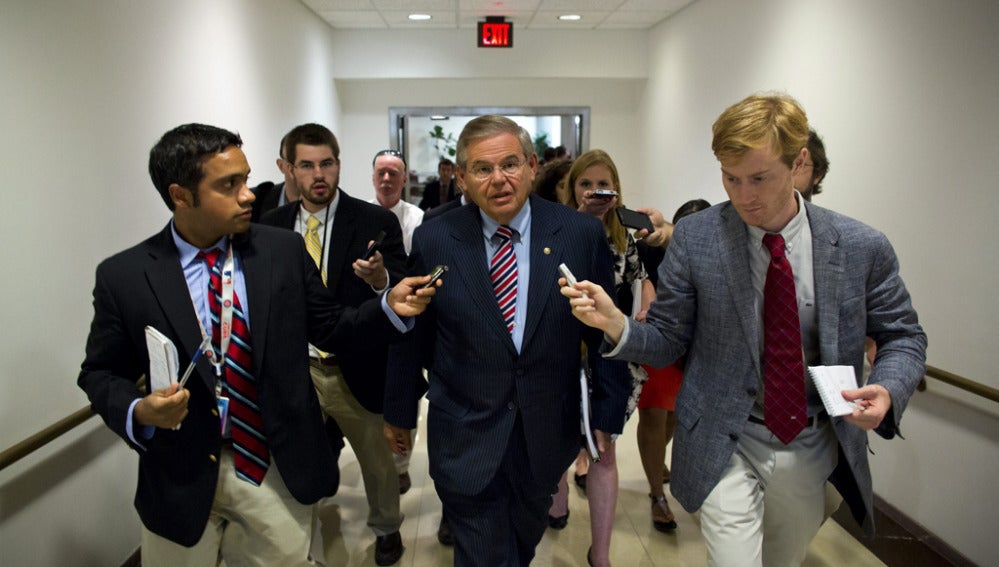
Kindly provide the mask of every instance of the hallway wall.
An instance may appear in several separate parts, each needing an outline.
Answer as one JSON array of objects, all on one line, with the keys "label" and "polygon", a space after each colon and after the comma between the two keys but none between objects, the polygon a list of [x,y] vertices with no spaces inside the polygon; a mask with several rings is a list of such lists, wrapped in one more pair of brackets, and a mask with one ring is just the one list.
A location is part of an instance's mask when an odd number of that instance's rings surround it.
[{"label": "hallway wall", "polygon": [[[148,150],[165,131],[184,122],[200,121],[240,131],[256,181],[276,178],[277,145],[290,124],[313,119],[337,127],[339,121],[329,27],[298,1],[255,0],[91,1],[5,0],[0,18],[0,153],[6,186],[0,216],[4,294],[0,294],[0,447],[5,448],[87,404],[75,383],[92,314],[90,298],[98,261],[159,231],[169,213],[150,183],[147,171]],[[56,442],[0,473],[0,563],[7,565],[119,565],[139,544],[139,522],[132,506],[137,458],[94,418]]]},{"label": "hallway wall", "polygon": [[[999,109],[996,104],[999,81],[999,3],[989,0],[952,2],[895,0],[822,2],[790,0],[699,0],[650,33],[649,81],[638,115],[644,117],[643,147],[660,147],[659,160],[643,159],[647,179],[659,174],[665,181],[669,212],[689,198],[704,197],[714,203],[725,199],[717,163],[710,150],[711,125],[723,109],[755,91],[781,90],[797,98],[809,114],[810,123],[823,137],[832,167],[815,202],[859,219],[885,232],[896,248],[904,278],[929,338],[928,363],[997,388],[996,349],[999,339],[999,304],[991,290],[999,288],[995,243],[989,232],[999,211]],[[995,564],[999,557],[992,533],[999,520],[993,471],[999,470],[999,407],[929,378],[929,392],[916,394],[900,426],[906,439],[885,440],[871,434],[874,492],[980,564]]]}]

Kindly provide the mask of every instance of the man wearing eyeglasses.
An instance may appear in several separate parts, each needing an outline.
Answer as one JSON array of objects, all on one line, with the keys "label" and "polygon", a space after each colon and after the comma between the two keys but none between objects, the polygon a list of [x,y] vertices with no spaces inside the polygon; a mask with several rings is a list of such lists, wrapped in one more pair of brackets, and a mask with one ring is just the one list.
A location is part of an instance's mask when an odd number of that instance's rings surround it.
[{"label": "man wearing eyeglasses", "polygon": [[387,149],[376,153],[372,161],[373,171],[372,179],[377,198],[370,202],[375,203],[395,214],[402,228],[404,245],[406,253],[410,253],[413,232],[422,221],[425,211],[401,198],[407,177],[407,172],[405,159],[402,153],[395,150]]},{"label": "man wearing eyeglasses", "polygon": [[[379,207],[350,196],[339,187],[340,169],[340,147],[333,133],[320,124],[304,124],[292,129],[285,138],[289,167],[301,192],[301,201],[280,207],[266,214],[260,222],[293,230],[302,235],[327,287],[337,301],[345,305],[356,306],[380,294],[403,276],[405,258],[400,227],[394,215]],[[309,345],[310,371],[323,411],[343,432],[355,453],[360,467],[369,508],[368,523],[376,535],[376,563],[388,566],[397,562],[403,551],[399,529],[403,519],[399,507],[399,486],[392,455],[382,443],[382,408],[384,395],[386,344],[383,336],[371,336],[359,341],[352,348],[330,354]],[[386,233],[378,249],[365,258],[368,247],[380,231]]]},{"label": "man wearing eyeglasses", "polygon": [[[448,265],[448,280],[402,342],[390,347],[385,413],[387,440],[398,455],[411,450],[410,430],[416,425],[416,401],[426,390],[429,401],[427,436],[430,472],[455,538],[454,565],[528,565],[547,525],[547,512],[558,480],[580,449],[580,344],[586,341],[592,373],[592,421],[602,447],[609,443],[609,434],[622,431],[624,408],[610,403],[631,386],[624,364],[606,361],[598,353],[601,337],[576,322],[558,291],[558,265],[564,262],[578,277],[613,284],[612,261],[600,221],[530,194],[538,163],[529,134],[514,122],[501,116],[483,116],[468,122],[457,142],[457,179],[474,205],[458,208],[415,230],[410,258],[411,273],[427,274],[438,265]],[[429,385],[419,378],[421,367],[426,367]]]}]

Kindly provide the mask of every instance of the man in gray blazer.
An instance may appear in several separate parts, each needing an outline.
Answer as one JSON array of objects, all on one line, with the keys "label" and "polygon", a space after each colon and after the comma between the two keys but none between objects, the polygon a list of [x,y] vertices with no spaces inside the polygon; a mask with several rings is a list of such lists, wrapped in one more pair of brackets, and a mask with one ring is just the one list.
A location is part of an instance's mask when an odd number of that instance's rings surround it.
[{"label": "man in gray blazer", "polygon": [[[803,560],[808,544],[822,523],[825,480],[834,483],[867,533],[873,533],[872,492],[866,433],[869,429],[888,439],[895,436],[907,401],[924,372],[926,339],[899,274],[896,256],[885,236],[864,224],[806,202],[793,188],[792,176],[808,162],[808,125],[803,109],[790,97],[754,95],[726,109],[714,124],[712,148],[721,165],[723,183],[730,200],[679,222],[660,270],[658,298],[650,308],[646,325],[623,317],[600,287],[587,282],[563,290],[579,320],[605,331],[607,356],[662,367],[685,355],[685,380],[677,401],[678,424],[673,453],[672,493],[689,512],[699,510],[711,565],[797,565]],[[857,401],[860,408],[845,416],[829,418],[803,367],[817,365],[848,365],[860,376],[866,335],[878,343],[876,364],[866,386],[841,392],[844,398]],[[791,267],[800,341],[789,332],[781,345],[768,344],[771,325],[763,325],[772,249],[774,261]],[[799,426],[783,442],[775,432],[781,428],[769,405],[780,396],[792,397],[800,390]],[[780,389],[768,380],[775,346],[788,346],[784,355],[797,369]],[[766,234],[780,234],[784,243],[777,248],[761,244],[775,239]]]}]

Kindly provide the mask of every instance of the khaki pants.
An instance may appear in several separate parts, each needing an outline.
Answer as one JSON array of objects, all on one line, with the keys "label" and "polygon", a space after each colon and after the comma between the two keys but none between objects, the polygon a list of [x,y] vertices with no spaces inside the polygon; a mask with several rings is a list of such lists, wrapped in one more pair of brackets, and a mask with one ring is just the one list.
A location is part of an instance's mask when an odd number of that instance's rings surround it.
[{"label": "khaki pants", "polygon": [[825,519],[826,480],[837,464],[837,442],[829,420],[825,419],[802,431],[796,439],[786,446],[774,437],[765,425],[749,422],[740,437],[737,448],[719,482],[708,496],[701,508],[701,526],[707,549],[709,565],[757,567],[764,565],[792,566],[801,564],[806,554],[808,545]]},{"label": "khaki pants", "polygon": [[[276,466],[272,462],[260,487],[256,487],[236,477],[231,447],[224,447],[220,455],[218,483],[208,523],[198,543],[191,549],[154,534],[143,526],[141,540],[142,566],[147,567],[197,567],[218,565],[219,560],[224,559],[227,567],[257,566],[261,567],[323,565],[323,557],[313,557],[310,552],[313,530],[314,506],[299,503],[289,492]],[[322,545],[314,547],[321,554]]]},{"label": "khaki pants", "polygon": [[310,371],[323,413],[334,418],[355,453],[361,471],[369,508],[368,524],[377,536],[385,535],[398,531],[403,519],[400,510],[398,473],[383,432],[384,423],[383,416],[366,410],[351,393],[338,366],[325,366],[311,359]]}]

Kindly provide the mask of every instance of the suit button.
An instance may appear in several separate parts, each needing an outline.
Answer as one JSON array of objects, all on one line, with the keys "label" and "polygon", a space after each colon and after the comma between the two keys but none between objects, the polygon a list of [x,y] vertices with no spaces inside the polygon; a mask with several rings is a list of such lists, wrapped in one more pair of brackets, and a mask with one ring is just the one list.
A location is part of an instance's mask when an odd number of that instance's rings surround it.
[{"label": "suit button", "polygon": [[515,372],[516,375],[521,377],[525,375],[525,370],[521,368],[518,368]]},{"label": "suit button", "polygon": [[216,409],[212,409],[211,412],[213,416],[218,417],[219,415],[218,410]]},{"label": "suit button", "polygon": [[218,462],[217,461],[217,457],[213,454],[210,454],[209,457],[210,461],[214,463]]},{"label": "suit button", "polygon": [[507,407],[510,410],[514,410],[516,409],[516,405],[515,403],[511,401],[512,402],[508,402]]},{"label": "suit button", "polygon": [[758,392],[755,388],[748,388],[746,391],[749,397],[754,398],[756,397]]},{"label": "suit button", "polygon": [[729,436],[729,438],[733,441],[737,441],[739,437],[738,434],[734,433],[730,433]]}]

